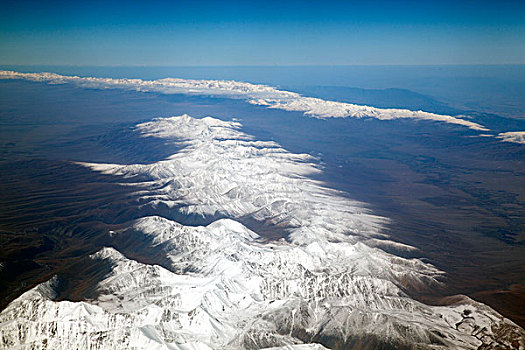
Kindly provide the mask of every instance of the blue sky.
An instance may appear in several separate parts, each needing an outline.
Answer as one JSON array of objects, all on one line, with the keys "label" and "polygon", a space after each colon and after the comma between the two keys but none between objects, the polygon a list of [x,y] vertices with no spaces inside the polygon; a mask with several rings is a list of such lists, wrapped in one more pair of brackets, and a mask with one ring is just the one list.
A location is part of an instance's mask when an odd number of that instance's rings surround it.
[{"label": "blue sky", "polygon": [[4,1],[0,17],[0,64],[145,65],[329,65],[452,64],[525,64],[525,1],[261,1],[204,1],[85,1]]}]

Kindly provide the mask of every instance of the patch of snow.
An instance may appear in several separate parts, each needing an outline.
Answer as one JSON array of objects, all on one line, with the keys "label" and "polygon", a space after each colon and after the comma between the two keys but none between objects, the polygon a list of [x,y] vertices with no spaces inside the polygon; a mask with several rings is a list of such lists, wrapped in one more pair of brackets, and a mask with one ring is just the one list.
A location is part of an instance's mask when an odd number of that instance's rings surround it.
[{"label": "patch of snow", "polygon": [[496,137],[502,139],[502,141],[507,142],[509,142],[521,144],[525,144],[525,131],[516,131],[512,132],[508,132],[500,133]]}]

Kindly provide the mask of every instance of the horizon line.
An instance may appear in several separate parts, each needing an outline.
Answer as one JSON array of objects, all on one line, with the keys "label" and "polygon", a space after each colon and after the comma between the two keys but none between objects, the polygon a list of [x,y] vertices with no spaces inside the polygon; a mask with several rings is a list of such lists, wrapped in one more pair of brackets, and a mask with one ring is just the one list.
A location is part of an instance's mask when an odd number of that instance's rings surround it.
[{"label": "horizon line", "polygon": [[472,67],[477,66],[525,66],[525,63],[476,63],[472,64],[462,63],[450,63],[428,64],[256,64],[226,65],[219,64],[213,65],[184,65],[132,64],[37,64],[24,64],[0,63],[0,67],[111,67],[116,68],[123,67],[156,67],[161,68],[165,67],[190,68],[216,68],[239,67],[262,67],[266,68],[277,67],[426,67],[447,66],[451,67],[458,66]]}]

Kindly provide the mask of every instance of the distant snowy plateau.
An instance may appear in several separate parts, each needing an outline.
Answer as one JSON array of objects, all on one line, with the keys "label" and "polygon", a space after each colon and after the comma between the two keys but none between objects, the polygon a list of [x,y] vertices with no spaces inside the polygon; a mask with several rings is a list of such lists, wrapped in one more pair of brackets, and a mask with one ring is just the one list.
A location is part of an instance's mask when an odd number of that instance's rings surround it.
[{"label": "distant snowy plateau", "polygon": [[[322,169],[311,155],[290,153],[275,142],[257,140],[241,131],[241,124],[208,117],[199,119],[184,115],[169,118],[160,118],[136,126],[135,131],[142,136],[161,139],[178,147],[179,151],[166,159],[150,164],[81,164],[94,171],[118,177],[139,196],[141,209],[159,216],[146,216],[129,223],[123,229],[107,232],[108,239],[145,245],[163,265],[147,264],[131,259],[112,247],[107,247],[90,256],[85,268],[86,276],[95,271],[107,271],[93,288],[93,298],[77,302],[56,300],[62,284],[59,275],[28,291],[10,303],[0,314],[0,349],[255,349],[395,348],[424,349],[525,349],[525,331],[487,306],[463,296],[456,296],[452,305],[430,306],[411,298],[410,292],[437,287],[444,272],[417,258],[403,258],[401,252],[414,252],[416,248],[396,242],[385,232],[388,219],[374,215],[364,203],[357,202],[313,179]],[[245,99],[252,104],[301,112],[314,117],[371,117],[381,119],[410,118],[431,120],[463,126],[478,132],[490,132],[484,126],[462,118],[409,110],[380,109],[312,98],[262,85],[225,81],[113,79],[70,77],[47,73],[29,74],[0,70],[0,79],[21,79],[51,83],[69,83],[92,88],[119,88],[166,93],[214,95]],[[522,131],[495,135],[505,141],[523,143]]]}]

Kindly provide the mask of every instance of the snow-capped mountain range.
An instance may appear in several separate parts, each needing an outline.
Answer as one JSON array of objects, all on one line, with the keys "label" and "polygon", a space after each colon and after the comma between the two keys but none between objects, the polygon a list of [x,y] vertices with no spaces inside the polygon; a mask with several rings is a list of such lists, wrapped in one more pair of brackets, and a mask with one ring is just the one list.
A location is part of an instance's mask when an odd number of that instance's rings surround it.
[{"label": "snow-capped mountain range", "polygon": [[164,94],[180,94],[212,96],[245,100],[252,104],[269,108],[301,112],[308,116],[318,118],[374,118],[382,120],[404,119],[423,120],[433,121],[461,126],[480,132],[485,132],[482,136],[497,137],[503,141],[524,144],[523,137],[516,137],[517,133],[522,135],[522,131],[507,133],[487,134],[490,130],[485,126],[473,121],[467,116],[456,116],[444,115],[420,111],[413,111],[405,109],[381,108],[326,100],[318,98],[303,96],[297,93],[278,89],[270,86],[244,82],[220,80],[202,80],[169,78],[154,80],[68,76],[51,73],[23,73],[12,71],[0,70],[0,79],[19,79],[54,84],[72,84],[82,87],[100,89],[123,89],[144,92],[152,92]]},{"label": "snow-capped mountain range", "polygon": [[[424,289],[437,285],[442,272],[419,259],[407,259],[387,252],[416,249],[393,241],[384,230],[387,219],[373,215],[364,203],[354,201],[312,179],[311,175],[321,171],[311,156],[291,153],[275,143],[257,140],[241,131],[239,123],[223,121],[209,117],[200,119],[183,116],[160,118],[137,126],[135,131],[146,137],[161,138],[182,148],[168,159],[150,164],[82,164],[96,171],[126,178],[126,184],[135,188],[145,212],[158,212],[158,216],[146,216],[129,223],[127,227],[108,234],[109,238],[145,242],[169,262],[162,266],[145,264],[129,258],[110,246],[90,256],[91,269],[108,265],[112,268],[96,286],[96,298],[78,302],[55,300],[60,284],[59,276],[26,292],[0,313],[0,347],[16,349],[52,348],[57,350],[79,348],[106,349],[205,349],[286,348],[309,349],[387,346],[413,348],[495,349],[499,347],[525,348],[525,331],[487,306],[460,295],[450,306],[431,306],[412,299],[407,291],[416,288]],[[249,229],[247,222],[257,222],[266,227],[264,233]]]}]

